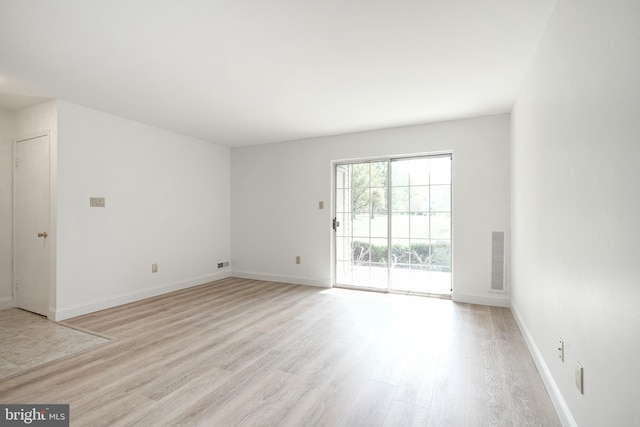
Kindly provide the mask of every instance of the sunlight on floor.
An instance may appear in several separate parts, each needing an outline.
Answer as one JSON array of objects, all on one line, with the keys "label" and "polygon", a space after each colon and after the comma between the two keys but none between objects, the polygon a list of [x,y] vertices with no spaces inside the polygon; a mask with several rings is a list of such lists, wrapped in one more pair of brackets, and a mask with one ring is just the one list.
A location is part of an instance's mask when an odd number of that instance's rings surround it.
[{"label": "sunlight on floor", "polygon": [[[414,269],[401,269],[393,268],[391,272],[392,291],[428,294],[451,295],[451,273],[447,272],[432,272]],[[337,280],[338,284],[349,286],[354,286],[379,290],[387,288],[388,276],[388,272],[387,268],[381,268],[361,266],[352,266],[349,270],[338,275]]]}]

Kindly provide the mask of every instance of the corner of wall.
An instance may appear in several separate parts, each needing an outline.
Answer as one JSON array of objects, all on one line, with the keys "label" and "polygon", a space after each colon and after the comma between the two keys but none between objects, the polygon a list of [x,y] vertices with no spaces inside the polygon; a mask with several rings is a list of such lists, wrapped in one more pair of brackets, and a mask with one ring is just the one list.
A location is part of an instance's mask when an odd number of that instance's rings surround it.
[{"label": "corner of wall", "polygon": [[14,307],[13,292],[13,169],[12,165],[13,153],[13,139],[15,135],[15,114],[10,111],[0,110],[0,310]]}]

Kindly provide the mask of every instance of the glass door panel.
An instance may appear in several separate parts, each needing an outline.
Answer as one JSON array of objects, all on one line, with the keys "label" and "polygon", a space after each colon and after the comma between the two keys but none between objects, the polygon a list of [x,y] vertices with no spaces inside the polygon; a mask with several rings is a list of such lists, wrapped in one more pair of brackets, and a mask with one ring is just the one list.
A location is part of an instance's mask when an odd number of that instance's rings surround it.
[{"label": "glass door panel", "polygon": [[[390,290],[426,293],[448,294],[451,290],[451,157],[446,156],[416,158],[392,159],[390,169],[392,178],[390,188],[392,204],[391,209],[393,217],[391,233],[393,244],[394,261],[391,265],[391,273]],[[396,223],[400,227],[393,227]]]},{"label": "glass door panel", "polygon": [[341,223],[336,230],[336,283],[340,285],[387,290],[388,286],[388,162],[384,161],[336,165],[336,197],[341,197],[341,200],[336,200],[336,220]]},{"label": "glass door panel", "polygon": [[346,232],[352,228],[350,220],[351,216],[351,202],[350,175],[348,167],[341,165],[336,165],[336,199],[335,203],[336,215],[334,221],[335,235],[336,283],[352,283],[352,274],[351,267],[352,263],[351,256],[351,248],[352,236]]}]

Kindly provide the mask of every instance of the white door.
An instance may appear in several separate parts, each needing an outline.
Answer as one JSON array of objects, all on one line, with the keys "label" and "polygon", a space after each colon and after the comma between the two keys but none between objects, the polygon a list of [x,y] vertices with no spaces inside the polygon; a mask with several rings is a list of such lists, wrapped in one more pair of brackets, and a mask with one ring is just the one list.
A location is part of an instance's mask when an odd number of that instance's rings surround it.
[{"label": "white door", "polygon": [[46,316],[49,310],[49,251],[50,241],[49,237],[50,211],[49,176],[50,162],[49,136],[45,135],[16,141],[15,184],[15,236],[16,276],[16,306]]}]

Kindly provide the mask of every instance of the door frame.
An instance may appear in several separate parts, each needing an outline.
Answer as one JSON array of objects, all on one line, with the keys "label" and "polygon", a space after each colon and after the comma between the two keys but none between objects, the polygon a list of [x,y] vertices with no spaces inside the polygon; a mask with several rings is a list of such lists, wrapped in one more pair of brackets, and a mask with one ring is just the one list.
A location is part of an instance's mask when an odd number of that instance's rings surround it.
[{"label": "door frame", "polygon": [[[454,211],[453,207],[454,201],[454,164],[453,159],[454,155],[453,150],[445,150],[430,152],[404,154],[400,155],[377,156],[357,158],[333,160],[331,162],[331,173],[330,177],[331,193],[331,218],[336,218],[337,200],[337,185],[336,178],[338,165],[365,163],[387,161],[390,167],[392,161],[397,160],[426,157],[449,156],[451,159],[451,206],[450,229],[451,236],[450,240],[451,262],[451,275],[450,292],[447,294],[437,294],[398,290],[394,290],[391,285],[391,271],[388,272],[388,281],[386,289],[369,287],[365,287],[346,285],[337,283],[337,264],[336,260],[337,250],[337,236],[335,230],[331,226],[331,241],[330,239],[331,263],[330,271],[331,277],[331,286],[340,288],[383,293],[404,294],[408,294],[428,296],[433,296],[438,298],[451,299],[453,294],[455,281],[454,270],[454,264],[455,260],[454,253]],[[388,228],[389,238],[391,238],[391,215],[388,218]],[[388,250],[390,257],[391,249],[391,245]],[[391,171],[389,171],[389,179],[391,175]]]},{"label": "door frame", "polygon": [[47,130],[27,134],[22,136],[13,138],[12,167],[12,228],[13,232],[12,241],[13,262],[12,281],[12,288],[13,306],[18,308],[18,262],[17,233],[18,223],[17,194],[18,190],[17,185],[17,144],[21,142],[37,138],[43,137],[47,138],[49,152],[49,174],[48,178],[49,202],[49,229],[47,238],[49,242],[47,249],[48,253],[48,264],[46,267],[48,271],[48,310],[47,317],[51,320],[55,320],[56,294],[56,260],[57,234],[56,208],[57,204],[56,184],[57,170],[57,153],[55,139],[55,132]]}]

